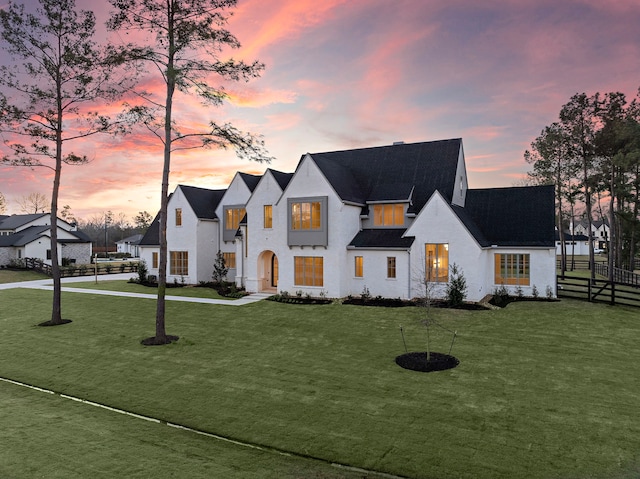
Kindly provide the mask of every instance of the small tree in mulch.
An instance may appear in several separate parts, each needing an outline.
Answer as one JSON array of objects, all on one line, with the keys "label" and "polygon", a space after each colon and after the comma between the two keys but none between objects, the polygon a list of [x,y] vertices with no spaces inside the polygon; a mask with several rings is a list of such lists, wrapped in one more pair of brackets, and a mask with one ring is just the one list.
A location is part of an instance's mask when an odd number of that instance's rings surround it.
[{"label": "small tree in mulch", "polygon": [[[459,364],[458,359],[450,355],[457,333],[441,325],[433,316],[433,303],[436,298],[438,284],[429,280],[425,267],[416,279],[422,288],[421,294],[417,299],[417,304],[424,309],[424,314],[420,322],[425,326],[427,334],[426,352],[407,352],[395,358],[396,363],[403,368],[424,372],[428,372],[453,368]],[[461,270],[456,267],[455,274],[451,275],[447,290],[450,301],[453,294],[455,301],[463,301],[466,294],[466,282]],[[431,351],[431,342],[432,330],[435,326],[452,334],[452,339],[448,354]],[[451,287],[451,280],[456,279],[455,286]],[[425,261],[421,262],[426,265]]]}]

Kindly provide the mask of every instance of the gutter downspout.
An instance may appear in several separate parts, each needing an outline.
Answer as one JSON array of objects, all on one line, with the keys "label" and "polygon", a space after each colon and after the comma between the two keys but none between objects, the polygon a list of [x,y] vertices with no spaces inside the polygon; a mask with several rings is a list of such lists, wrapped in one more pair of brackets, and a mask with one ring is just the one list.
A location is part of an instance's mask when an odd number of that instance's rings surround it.
[{"label": "gutter downspout", "polygon": [[408,295],[407,299],[411,299],[411,250],[409,250],[411,249],[407,250],[408,264]]}]

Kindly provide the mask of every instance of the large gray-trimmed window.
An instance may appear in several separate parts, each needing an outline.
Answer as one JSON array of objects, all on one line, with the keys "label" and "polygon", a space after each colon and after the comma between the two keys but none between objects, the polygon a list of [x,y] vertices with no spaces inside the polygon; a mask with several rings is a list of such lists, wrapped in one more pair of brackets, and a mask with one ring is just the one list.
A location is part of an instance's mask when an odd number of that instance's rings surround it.
[{"label": "large gray-trimmed window", "polygon": [[288,246],[326,246],[328,243],[328,222],[327,213],[328,197],[322,197],[292,198],[287,199],[288,217]]},{"label": "large gray-trimmed window", "polygon": [[294,284],[297,286],[323,286],[323,257],[301,256],[294,256]]},{"label": "large gray-trimmed window", "polygon": [[244,205],[231,205],[227,206],[224,206],[224,214],[223,241],[234,241],[237,230],[238,230],[239,224],[246,212]]}]

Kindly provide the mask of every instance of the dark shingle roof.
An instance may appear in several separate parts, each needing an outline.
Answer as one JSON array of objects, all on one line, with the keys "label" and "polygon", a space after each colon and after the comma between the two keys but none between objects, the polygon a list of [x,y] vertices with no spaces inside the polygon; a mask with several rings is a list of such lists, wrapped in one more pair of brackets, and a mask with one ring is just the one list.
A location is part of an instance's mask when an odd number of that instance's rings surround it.
[{"label": "dark shingle roof", "polygon": [[[0,236],[0,247],[6,247],[10,246],[17,247],[23,246],[32,242],[43,236],[51,237],[50,236],[51,225],[42,225],[38,226],[31,226],[17,233],[5,236]],[[77,230],[73,231],[68,231],[66,232],[74,236],[74,238],[66,239],[59,239],[58,243],[88,243],[92,241],[84,232]]]},{"label": "dark shingle roof", "polygon": [[37,214],[31,214],[15,215],[7,216],[0,220],[0,229],[5,230],[13,230],[40,218],[44,216],[48,215],[48,213],[41,213]]},{"label": "dark shingle roof", "polygon": [[143,235],[141,234],[135,234],[122,239],[123,240],[116,241],[116,243],[122,243],[139,244],[139,241],[142,239]]},{"label": "dark shingle roof", "polygon": [[313,159],[342,200],[362,204],[368,201],[395,201],[406,198],[410,190],[415,187],[412,211],[419,212],[436,189],[448,200],[452,199],[459,156],[462,144],[461,139],[451,139],[438,141],[377,147],[333,152],[310,154]]},{"label": "dark shingle roof", "polygon": [[366,229],[359,231],[350,243],[348,247],[357,248],[370,248],[409,249],[414,241],[415,237],[403,237],[405,229],[379,229]]},{"label": "dark shingle roof", "polygon": [[292,173],[286,173],[271,169],[268,169],[271,173],[278,184],[283,191],[290,181],[294,174]]},{"label": "dark shingle roof", "polygon": [[464,210],[454,205],[453,209],[474,236],[481,246],[528,246],[551,247],[555,246],[554,205],[555,200],[553,185],[547,186],[519,187],[467,190]]},{"label": "dark shingle roof", "polygon": [[159,246],[159,213],[158,213],[145,233],[139,243],[139,245],[144,246]]},{"label": "dark shingle roof", "polygon": [[251,192],[253,192],[262,177],[262,175],[254,175],[246,173],[239,172],[239,174]]},{"label": "dark shingle roof", "polygon": [[182,191],[194,212],[199,219],[217,219],[215,211],[226,190],[215,190],[183,185],[179,185]]}]

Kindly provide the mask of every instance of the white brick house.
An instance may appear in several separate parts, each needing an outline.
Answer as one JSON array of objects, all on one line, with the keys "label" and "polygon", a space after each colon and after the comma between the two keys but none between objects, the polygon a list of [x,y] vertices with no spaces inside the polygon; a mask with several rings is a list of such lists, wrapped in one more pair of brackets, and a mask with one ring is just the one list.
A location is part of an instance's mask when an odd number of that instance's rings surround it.
[{"label": "white brick house", "polygon": [[[289,174],[268,170],[260,177],[238,173],[215,207],[212,230],[201,234],[195,223],[183,219],[183,232],[168,233],[169,251],[189,250],[188,276],[190,283],[213,270],[213,257],[219,248],[232,263],[228,278],[252,291],[283,291],[337,297],[361,294],[366,288],[371,295],[406,299],[420,295],[424,276],[428,276],[435,292],[443,293],[450,276],[450,266],[455,263],[462,269],[468,285],[468,299],[476,302],[502,285],[513,291],[520,287],[525,295],[532,294],[534,287],[543,295],[548,290],[555,292],[554,199],[552,187],[522,187],[473,190],[468,188],[462,140],[454,139],[303,155],[294,173]],[[179,186],[169,202],[172,209],[180,203]],[[197,262],[191,263],[191,251],[208,250],[211,254],[197,253]]]}]

